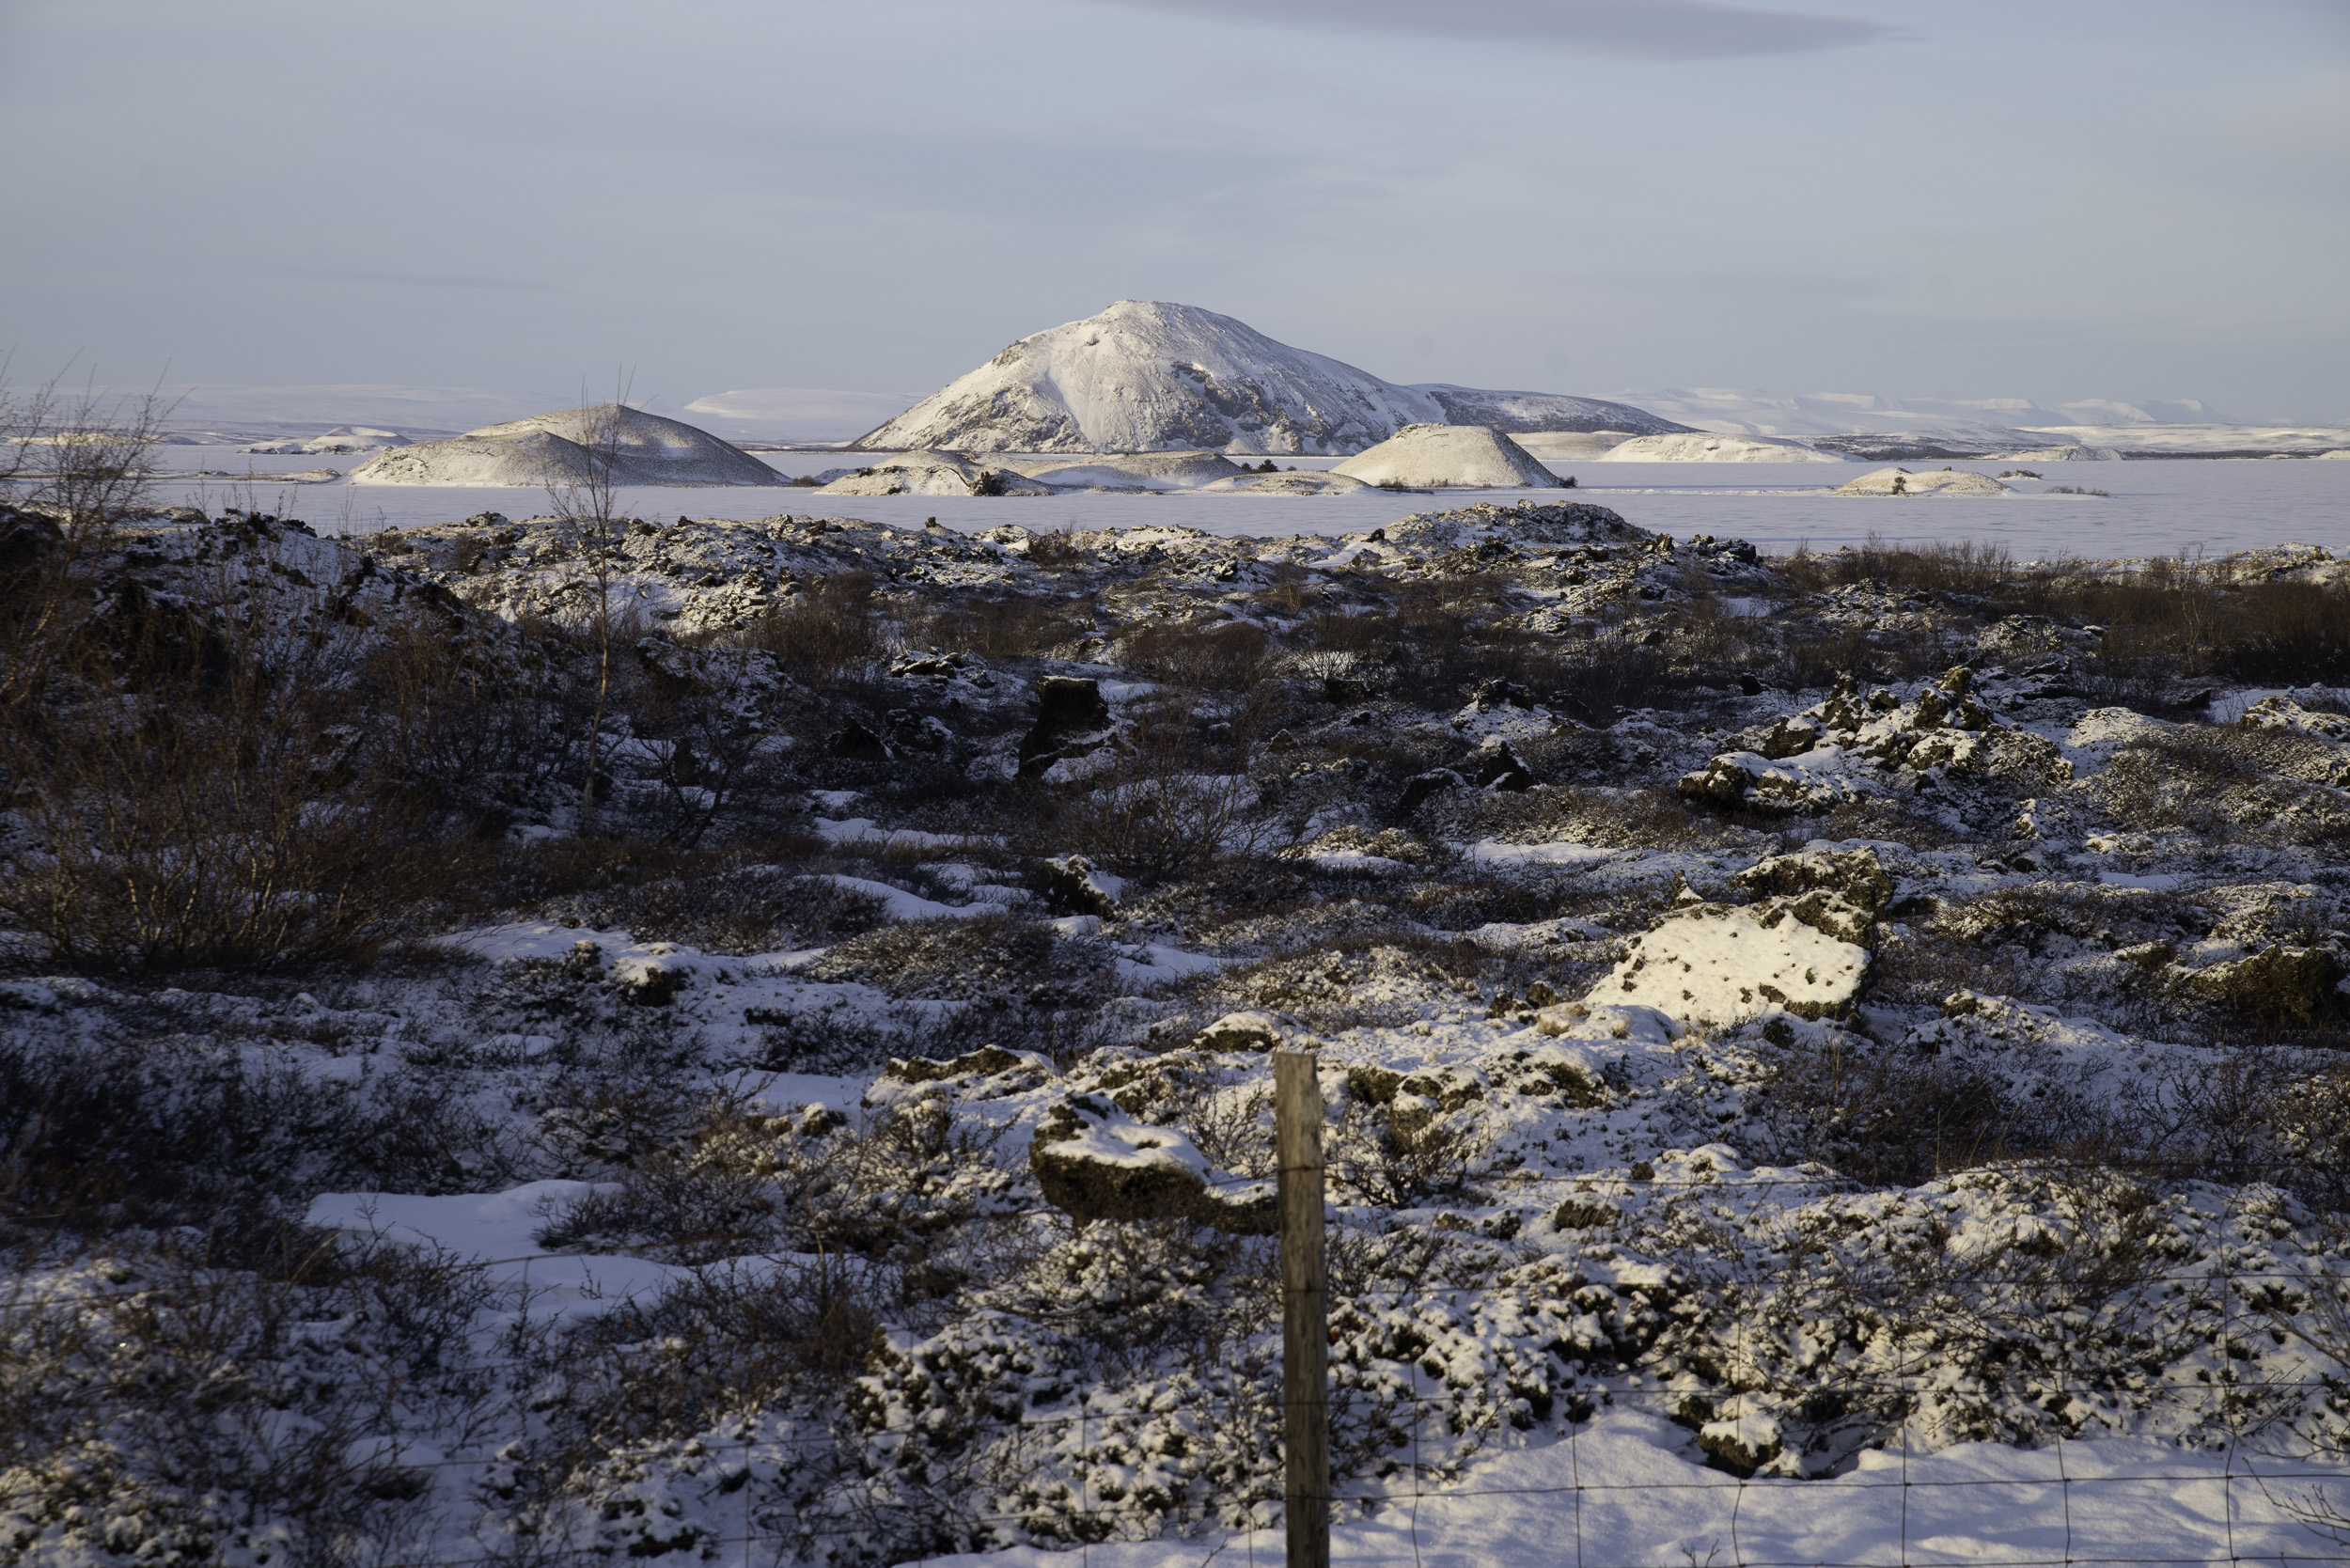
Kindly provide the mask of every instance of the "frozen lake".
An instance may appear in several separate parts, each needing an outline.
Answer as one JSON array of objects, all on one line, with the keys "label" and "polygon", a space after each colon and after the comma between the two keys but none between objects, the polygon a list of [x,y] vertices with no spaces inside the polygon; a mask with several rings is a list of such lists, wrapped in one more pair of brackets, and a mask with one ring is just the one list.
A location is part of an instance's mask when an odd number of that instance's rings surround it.
[{"label": "frozen lake", "polygon": [[[2005,545],[2018,560],[2071,556],[2098,558],[2226,552],[2295,541],[2350,553],[2350,462],[2315,460],[2186,460],[2023,464],[2042,476],[2004,497],[1895,498],[1830,496],[1824,491],[1883,464],[1762,463],[1552,463],[1580,480],[1577,493],[1495,490],[1286,498],[1175,492],[1162,494],[1080,494],[1052,497],[828,496],[795,488],[631,489],[620,494],[627,514],[753,519],[782,514],[854,517],[918,527],[927,517],[966,531],[1010,522],[1036,530],[1179,525],[1230,536],[1334,535],[1369,530],[1416,512],[1486,501],[1584,499],[1612,508],[1636,525],[1682,537],[1696,533],[1747,539],[1770,554],[1861,542],[1873,533],[1888,541],[1966,541]],[[454,521],[490,510],[519,518],[549,510],[544,494],[529,488],[292,485],[283,476],[323,465],[349,468],[360,458],[246,456],[211,448],[169,447],[164,462],[245,473],[164,483],[161,498],[172,504],[249,508],[303,518],[323,533],[360,533]],[[787,473],[854,461],[834,454],[760,453]],[[2045,494],[2059,483],[2108,491],[2107,498]],[[2017,464],[1980,461],[1948,465],[1996,475]],[[1900,465],[1916,472],[1946,465],[1919,460]],[[1338,460],[1299,459],[1296,467],[1326,467]]]}]

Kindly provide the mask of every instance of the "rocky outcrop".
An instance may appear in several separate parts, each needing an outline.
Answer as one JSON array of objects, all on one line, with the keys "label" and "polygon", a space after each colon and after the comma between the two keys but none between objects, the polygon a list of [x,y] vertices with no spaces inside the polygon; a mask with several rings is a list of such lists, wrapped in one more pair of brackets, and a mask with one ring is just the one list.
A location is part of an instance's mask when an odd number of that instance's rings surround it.
[{"label": "rocky outcrop", "polygon": [[1191,1043],[1198,1049],[1224,1052],[1266,1052],[1277,1049],[1282,1042],[1282,1021],[1274,1014],[1260,1011],[1245,1011],[1223,1015],[1200,1030]]},{"label": "rocky outcrop", "polygon": [[1179,1218],[1237,1234],[1272,1235],[1277,1228],[1277,1191],[1270,1181],[1246,1181],[1214,1169],[1191,1139],[1177,1130],[1136,1122],[1108,1098],[1073,1094],[1052,1107],[1038,1124],[1030,1148],[1030,1168],[1046,1200],[1081,1223]]},{"label": "rocky outcrop", "polygon": [[2292,948],[2274,943],[2257,954],[2194,973],[2186,982],[2191,990],[2264,1021],[2303,1027],[2332,1022],[2350,1013],[2350,997],[2341,990],[2345,971],[2341,957],[2322,948]]},{"label": "rocky outcrop", "polygon": [[1019,774],[1026,777],[1039,777],[1058,762],[1086,756],[1112,740],[1115,729],[1107,704],[1094,679],[1046,676],[1037,682],[1040,715],[1018,747]]},{"label": "rocky outcrop", "polygon": [[1880,687],[1862,698],[1850,676],[1840,678],[1829,698],[1802,713],[1734,736],[1741,748],[1721,753],[1677,782],[1682,798],[1717,808],[1786,815],[1819,812],[1869,794],[1991,791],[2046,792],[2069,783],[2073,771],[2053,742],[2000,724],[1974,692],[1971,670],[1958,666],[1905,703]]},{"label": "rocky outcrop", "polygon": [[1872,848],[1845,851],[1811,851],[1769,857],[1732,877],[1732,885],[1759,898],[1787,898],[1820,892],[1833,895],[1855,908],[1873,915],[1893,897],[1894,885]]}]

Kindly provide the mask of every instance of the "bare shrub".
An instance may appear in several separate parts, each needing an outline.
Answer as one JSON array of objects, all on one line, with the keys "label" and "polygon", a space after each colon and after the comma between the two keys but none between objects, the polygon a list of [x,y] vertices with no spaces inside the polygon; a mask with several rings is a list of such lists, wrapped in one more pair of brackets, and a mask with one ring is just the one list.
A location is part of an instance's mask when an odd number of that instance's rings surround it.
[{"label": "bare shrub", "polygon": [[1061,854],[1074,851],[1120,875],[1155,883],[1198,872],[1223,858],[1253,854],[1267,846],[1273,830],[1272,819],[1259,808],[1260,788],[1245,770],[1247,744],[1261,711],[1251,708],[1233,722],[1230,738],[1212,747],[1201,743],[1183,716],[1147,718],[1125,738],[1114,762],[1074,784],[1041,792],[1030,800],[1031,818],[1025,827],[1036,854]]},{"label": "bare shrub", "polygon": [[1097,959],[1082,944],[1062,942],[1047,925],[1009,913],[893,923],[836,944],[802,972],[822,980],[859,980],[897,996],[967,998],[1034,995],[1040,986],[1082,993],[1094,986]]},{"label": "bare shrub", "polygon": [[1071,570],[1091,564],[1092,557],[1072,525],[1057,530],[1050,530],[1034,534],[1029,540],[1026,558],[1033,565],[1046,571]]},{"label": "bare shrub", "polygon": [[884,649],[872,604],[874,581],[868,572],[840,572],[824,579],[770,610],[740,635],[742,646],[773,653],[788,676],[811,685],[821,687],[849,670],[879,659]]},{"label": "bare shrub", "polygon": [[[431,1475],[409,1466],[401,1445],[384,1436],[405,1422],[440,1421],[457,1438],[493,1386],[466,1348],[471,1319],[488,1297],[477,1273],[406,1249],[329,1247],[295,1242],[274,1270],[227,1275],[205,1261],[150,1247],[123,1247],[42,1284],[19,1283],[0,1307],[0,1336],[12,1349],[0,1362],[0,1473],[8,1476],[11,1518],[32,1526],[44,1556],[128,1554],[165,1560],[212,1560],[261,1551],[317,1568],[399,1551],[427,1531]],[[326,1322],[338,1325],[331,1341],[315,1333]]]},{"label": "bare shrub", "polygon": [[2077,1096],[2047,1095],[2029,1106],[2013,1100],[1997,1074],[1970,1067],[1953,1067],[1938,1058],[1832,1029],[1796,1031],[1784,1025],[1764,1054],[1768,1076],[1754,1098],[1756,1121],[1765,1131],[1775,1159],[1815,1160],[1871,1186],[1908,1186],[1982,1165],[2079,1150],[2096,1128],[2088,1107]]},{"label": "bare shrub", "polygon": [[921,646],[967,652],[988,659],[1034,657],[1081,639],[1093,630],[1089,605],[1081,600],[1018,597],[985,598],[975,595],[934,608],[909,620],[909,635]]},{"label": "bare shrub", "polygon": [[1415,1208],[1429,1199],[1460,1195],[1485,1171],[1480,1163],[1487,1150],[1486,1141],[1443,1115],[1436,1105],[1413,1099],[1377,1106],[1352,1097],[1332,1128],[1325,1160],[1335,1187],[1357,1200],[1387,1208]]},{"label": "bare shrub", "polygon": [[1188,691],[1228,691],[1246,688],[1254,682],[1267,659],[1268,640],[1262,630],[1247,622],[1228,620],[1210,626],[1155,623],[1140,628],[1126,638],[1121,651],[1124,664],[1137,672]]},{"label": "bare shrub", "polygon": [[[0,713],[0,779],[12,792],[20,836],[0,859],[0,911],[39,939],[51,964],[102,968],[268,964],[283,956],[353,956],[399,932],[412,902],[446,886],[462,866],[448,851],[428,852],[443,826],[398,779],[374,771],[364,735],[344,728],[339,676],[349,655],[334,642],[286,640],[259,619],[130,604],[97,635],[51,642],[40,703],[21,702]],[[128,678],[136,695],[122,701],[116,682]]]},{"label": "bare shrub", "polygon": [[67,1043],[24,1031],[0,1036],[0,1232],[51,1230],[86,1234],[116,1229],[193,1227],[211,1235],[216,1255],[243,1258],[273,1232],[276,1207],[331,1184],[433,1192],[503,1168],[495,1134],[453,1089],[399,1074],[365,1089],[318,1082],[291,1067],[247,1065],[233,1049],[137,1038],[112,1044]]},{"label": "bare shrub", "polygon": [[157,396],[111,397],[88,388],[79,395],[63,393],[54,382],[17,410],[16,478],[32,480],[29,500],[55,516],[77,545],[91,546],[146,501],[152,488],[151,454],[175,404]]}]

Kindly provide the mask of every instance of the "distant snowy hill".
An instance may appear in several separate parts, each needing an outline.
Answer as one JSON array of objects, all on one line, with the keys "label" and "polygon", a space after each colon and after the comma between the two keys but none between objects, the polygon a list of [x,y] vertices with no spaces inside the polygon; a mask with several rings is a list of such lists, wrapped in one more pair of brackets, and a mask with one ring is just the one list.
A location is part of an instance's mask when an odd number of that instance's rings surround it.
[{"label": "distant snowy hill", "polygon": [[572,481],[594,470],[585,443],[612,442],[611,481],[632,486],[776,485],[784,482],[775,468],[694,426],[621,405],[606,404],[536,416],[480,428],[462,436],[389,448],[352,470],[352,484],[540,486]]},{"label": "distant snowy hill", "polygon": [[977,451],[1123,451],[1202,448],[1271,453],[1355,454],[1410,425],[1509,421],[1508,430],[1602,428],[1587,422],[1523,423],[1524,418],[1622,419],[1615,428],[1646,434],[1682,428],[1637,410],[1572,397],[1396,384],[1343,362],[1278,342],[1232,318],[1182,304],[1120,300],[1097,316],[1032,335],[852,444],[870,450],[932,447]]},{"label": "distant snowy hill", "polygon": [[1687,428],[1628,402],[1537,392],[1483,390],[1443,384],[1415,384],[1408,389],[1428,395],[1442,407],[1450,425],[1485,425],[1505,433],[1611,431],[1637,435],[1677,433]]},{"label": "distant snowy hill", "polygon": [[2232,420],[2194,400],[2125,403],[2103,399],[2048,405],[2023,399],[1894,398],[1862,393],[1786,394],[1747,389],[1661,388],[1618,394],[1658,416],[1717,433],[1792,437],[1946,431],[2005,431],[2088,426],[2160,425],[2226,425]]}]

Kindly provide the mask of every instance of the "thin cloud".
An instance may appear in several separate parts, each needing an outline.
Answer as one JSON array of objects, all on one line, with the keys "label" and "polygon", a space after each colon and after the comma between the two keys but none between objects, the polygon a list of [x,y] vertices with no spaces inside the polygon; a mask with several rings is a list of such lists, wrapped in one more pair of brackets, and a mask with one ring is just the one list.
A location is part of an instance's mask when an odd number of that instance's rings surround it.
[{"label": "thin cloud", "polygon": [[554,285],[536,281],[465,274],[387,272],[304,267],[274,269],[280,275],[324,282],[499,291],[554,291]]},{"label": "thin cloud", "polygon": [[1422,0],[1109,0],[1116,4],[1220,21],[1334,31],[1360,31],[1449,39],[1484,39],[1540,43],[1635,58],[1690,60],[1806,52],[1866,45],[1900,37],[1898,29],[1862,18],[1736,6],[1710,0],[1455,0],[1434,7]]}]

